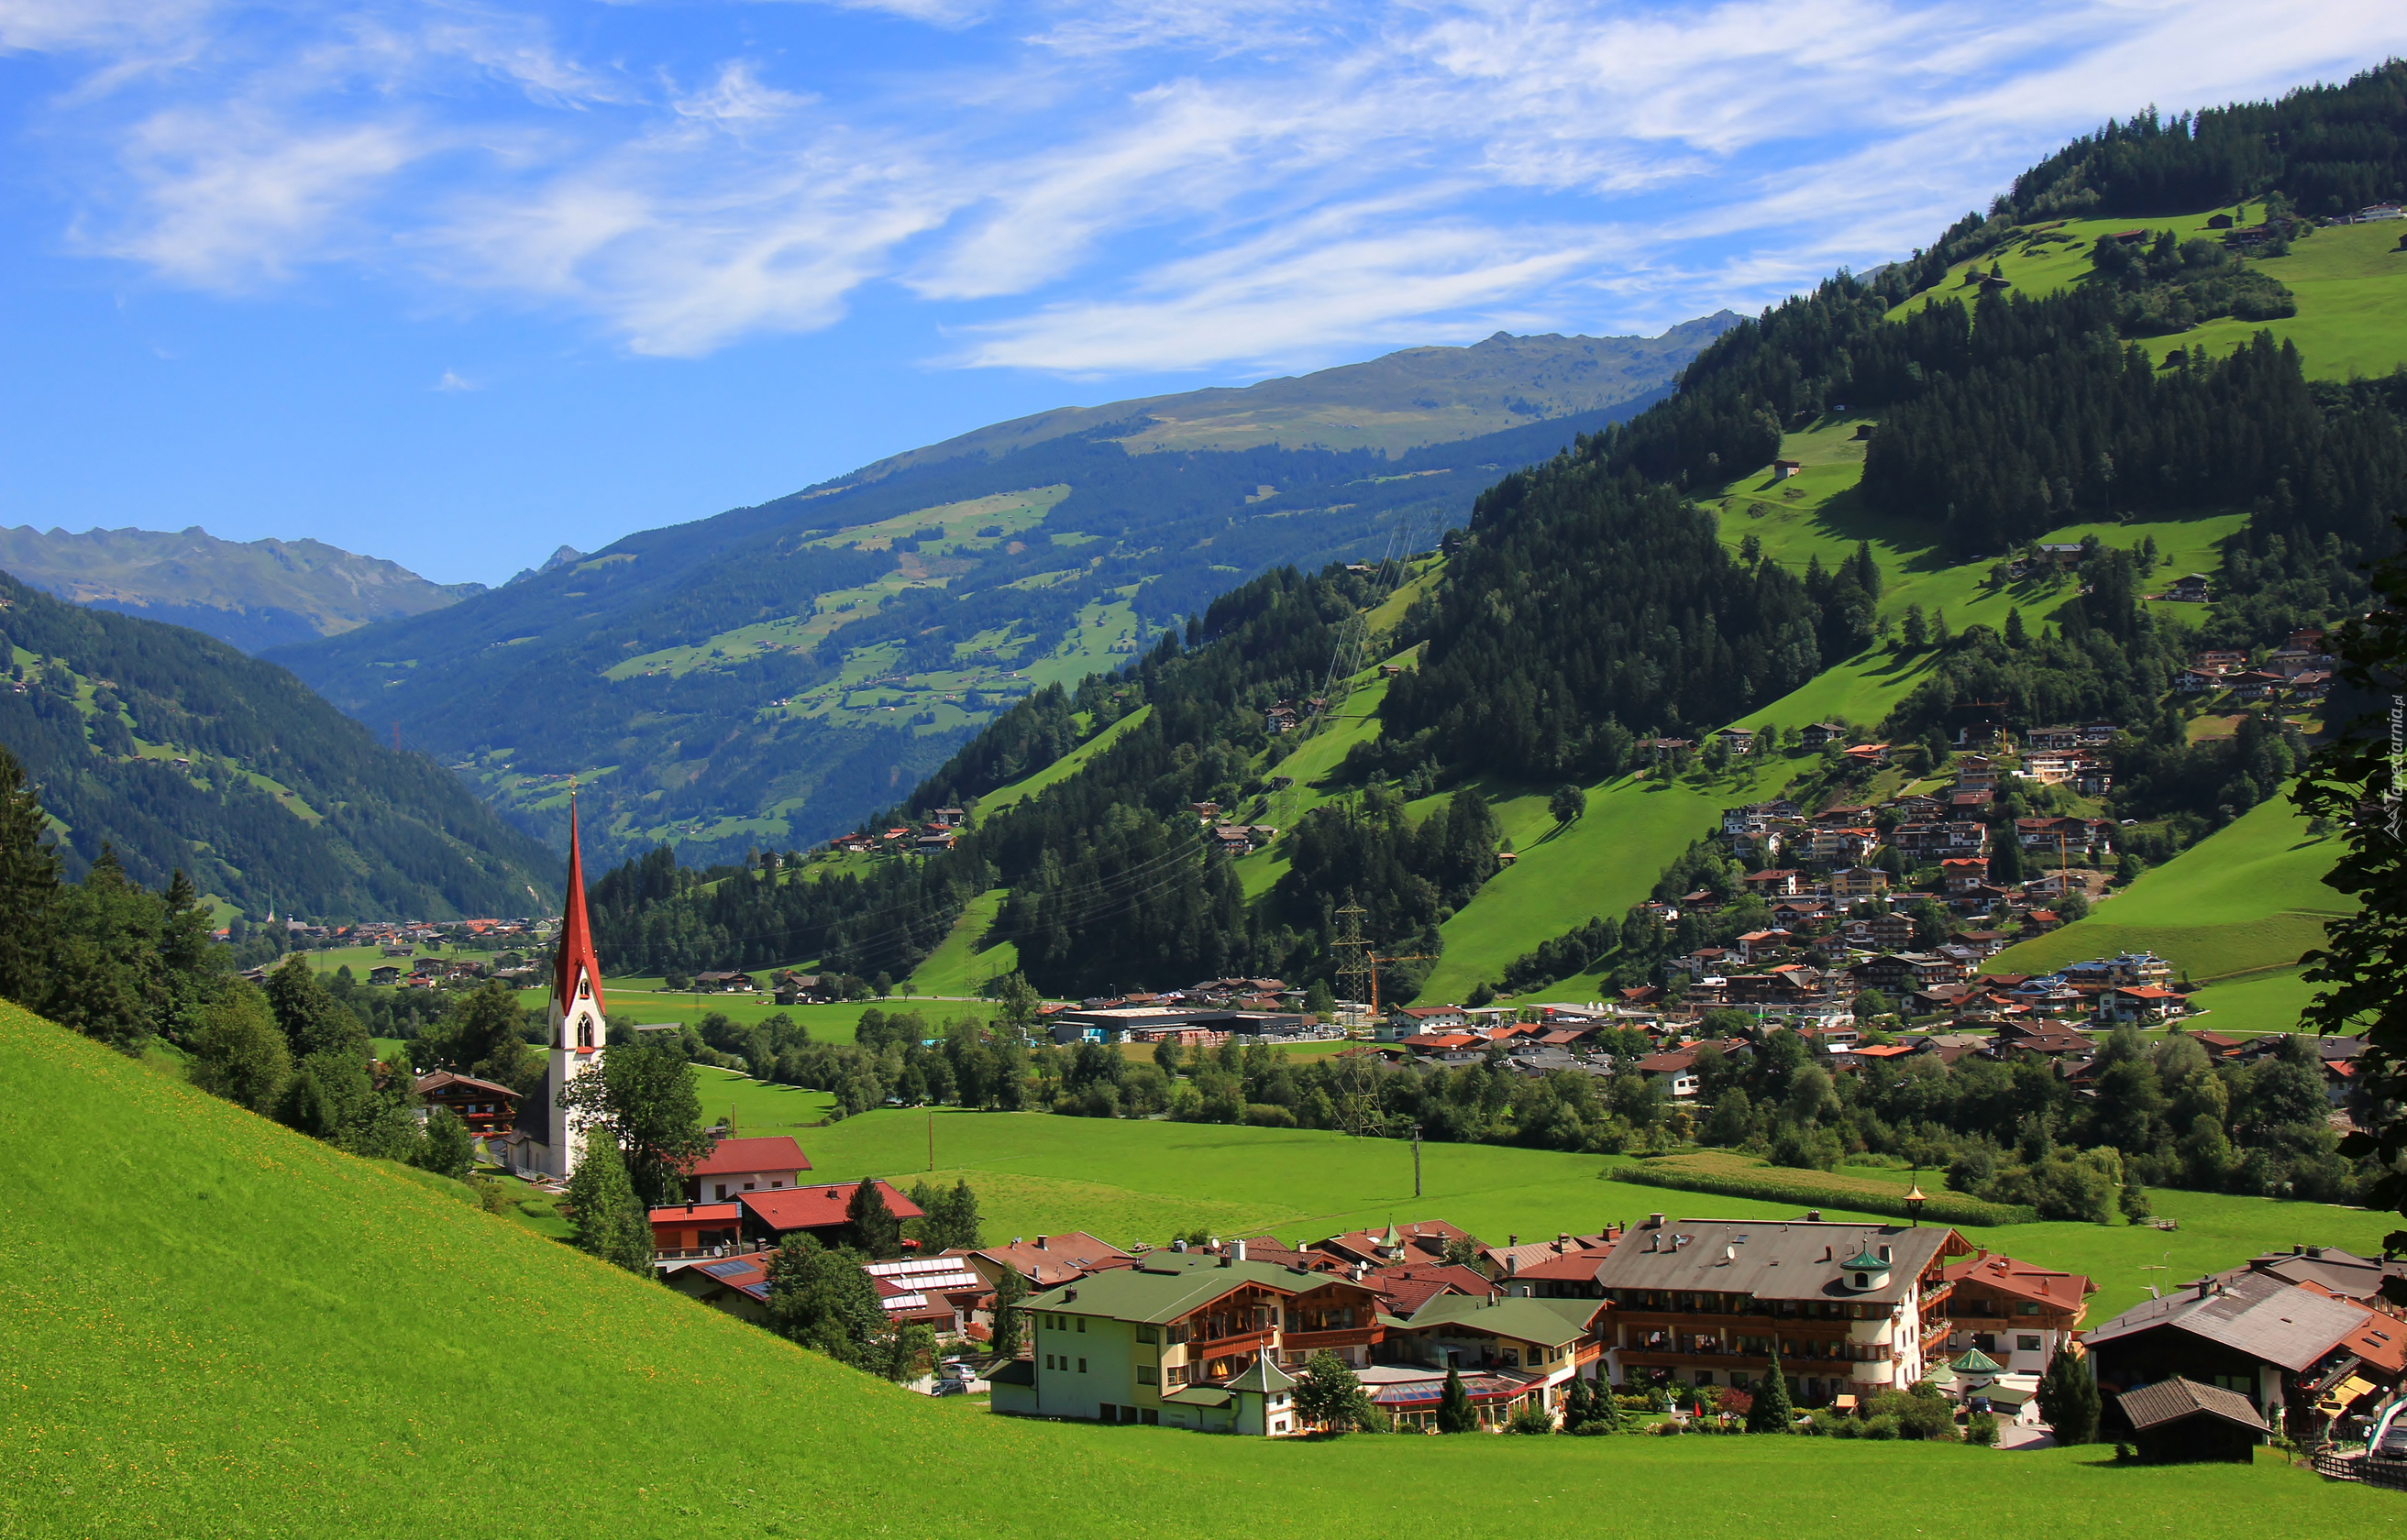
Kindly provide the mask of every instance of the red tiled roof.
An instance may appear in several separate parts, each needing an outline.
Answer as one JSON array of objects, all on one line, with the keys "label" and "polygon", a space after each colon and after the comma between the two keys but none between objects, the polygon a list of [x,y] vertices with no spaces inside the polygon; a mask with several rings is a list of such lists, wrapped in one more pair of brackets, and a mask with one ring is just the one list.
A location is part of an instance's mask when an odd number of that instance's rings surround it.
[{"label": "red tiled roof", "polygon": [[1942,1274],[1950,1283],[1974,1282],[2020,1298],[2037,1301],[2052,1310],[2069,1312],[2079,1308],[2085,1296],[2096,1292],[2096,1285],[2087,1276],[2047,1268],[2002,1255],[1984,1254],[1946,1262]]},{"label": "red tiled roof", "polygon": [[685,1176],[697,1177],[776,1171],[805,1171],[812,1167],[791,1135],[741,1138],[720,1140],[709,1154],[684,1171]]},{"label": "red tiled roof", "polygon": [[722,1203],[672,1205],[650,1208],[648,1212],[650,1222],[657,1226],[666,1223],[735,1223],[740,1218],[740,1205],[733,1202]]},{"label": "red tiled roof", "polygon": [[[771,1228],[780,1231],[830,1227],[846,1223],[846,1213],[858,1181],[824,1185],[815,1184],[784,1190],[743,1194],[738,1201]],[[890,1184],[880,1180],[876,1183],[889,1208],[898,1219],[923,1217],[921,1210]]]},{"label": "red tiled roof", "polygon": [[1407,1264],[1368,1270],[1361,1281],[1388,1300],[1391,1313],[1408,1317],[1431,1298],[1443,1293],[1457,1293],[1475,1296],[1492,1296],[1498,1286],[1478,1271],[1461,1264]]}]

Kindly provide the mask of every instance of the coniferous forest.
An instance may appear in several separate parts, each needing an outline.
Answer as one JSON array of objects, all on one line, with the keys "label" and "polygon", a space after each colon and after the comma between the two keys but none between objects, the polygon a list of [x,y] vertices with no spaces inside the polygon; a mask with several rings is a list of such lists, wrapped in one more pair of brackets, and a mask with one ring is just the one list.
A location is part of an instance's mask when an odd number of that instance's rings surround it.
[{"label": "coniferous forest", "polygon": [[180,869],[197,887],[262,915],[271,907],[329,920],[520,913],[556,883],[560,861],[538,843],[505,825],[445,767],[419,754],[393,751],[282,670],[193,630],[64,603],[0,573],[0,743],[16,756],[51,819],[67,876],[78,877],[107,849],[134,883],[160,888]]}]

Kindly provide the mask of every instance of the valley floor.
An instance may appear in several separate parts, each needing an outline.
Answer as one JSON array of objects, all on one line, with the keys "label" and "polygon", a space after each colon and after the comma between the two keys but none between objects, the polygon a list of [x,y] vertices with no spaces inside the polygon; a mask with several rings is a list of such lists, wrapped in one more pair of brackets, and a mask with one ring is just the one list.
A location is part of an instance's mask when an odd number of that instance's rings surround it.
[{"label": "valley floor", "polygon": [[[291,1133],[8,1007],[0,1008],[0,1535],[417,1536],[497,1530],[516,1536],[1324,1534],[1332,1524],[1430,1525],[1467,1536],[1526,1534],[1531,1526],[1602,1526],[1636,1536],[1946,1533],[1970,1523],[2058,1537],[2261,1535],[2272,1513],[2285,1533],[2344,1533],[2396,1519],[2396,1495],[2327,1483],[2263,1456],[2255,1467],[2116,1468],[2103,1448],[2013,1454],[1958,1447],[1742,1438],[1357,1438],[1306,1445],[1002,1419],[870,1380],[417,1182]],[[1056,1182],[1074,1146],[1125,1179],[1209,1188],[1259,1209],[1292,1200],[1303,1179],[1360,1200],[1410,1197],[1391,1151],[1359,1152],[1356,1174],[1332,1165],[1331,1139],[961,1113],[938,1120],[943,1151],[990,1137],[984,1171],[1011,1159]],[[1560,1156],[1551,1194],[1514,1194],[1539,1173],[1519,1151],[1438,1150],[1431,1206],[1475,1223],[1536,1225],[1542,1206],[1608,1209],[1590,1162]],[[876,1114],[837,1126],[867,1157],[925,1135],[920,1116]],[[851,1151],[820,1139],[830,1167]]]}]

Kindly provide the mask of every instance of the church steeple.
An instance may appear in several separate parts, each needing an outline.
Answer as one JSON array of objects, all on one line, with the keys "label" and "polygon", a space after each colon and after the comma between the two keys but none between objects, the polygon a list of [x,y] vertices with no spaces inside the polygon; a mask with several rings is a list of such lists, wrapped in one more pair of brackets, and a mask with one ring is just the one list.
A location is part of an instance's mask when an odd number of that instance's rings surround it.
[{"label": "church steeple", "polygon": [[582,872],[577,814],[572,791],[569,866],[562,927],[557,940],[551,1007],[554,1032],[552,1048],[590,1053],[602,1045],[605,1006],[602,991],[601,971],[592,945]]}]

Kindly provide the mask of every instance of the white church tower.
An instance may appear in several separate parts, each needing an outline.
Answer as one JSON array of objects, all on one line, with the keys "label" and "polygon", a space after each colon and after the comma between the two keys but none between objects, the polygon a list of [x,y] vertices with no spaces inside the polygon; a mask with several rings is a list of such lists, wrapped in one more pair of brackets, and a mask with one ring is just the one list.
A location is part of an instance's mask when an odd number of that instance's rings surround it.
[{"label": "white church tower", "polygon": [[542,1098],[548,1136],[540,1165],[546,1172],[563,1180],[573,1175],[583,1146],[584,1134],[572,1124],[570,1112],[558,1105],[561,1095],[578,1076],[598,1069],[605,1046],[605,1010],[600,968],[592,947],[581,867],[577,812],[572,792],[571,845],[563,922],[557,940],[549,1014],[548,1070]]}]

